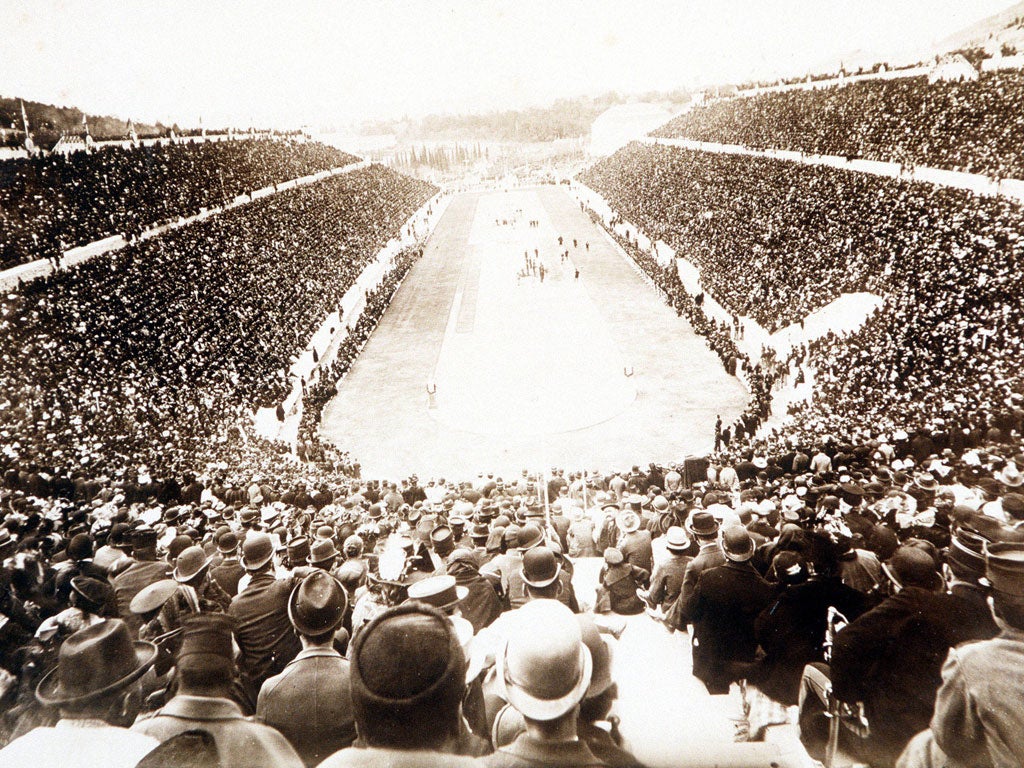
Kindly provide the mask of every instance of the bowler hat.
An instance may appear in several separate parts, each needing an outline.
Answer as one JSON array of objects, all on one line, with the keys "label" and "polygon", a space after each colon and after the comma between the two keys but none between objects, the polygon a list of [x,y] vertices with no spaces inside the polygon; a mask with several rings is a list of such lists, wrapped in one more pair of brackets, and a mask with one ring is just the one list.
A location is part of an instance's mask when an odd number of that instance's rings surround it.
[{"label": "bowler hat", "polygon": [[243,544],[243,552],[241,560],[243,566],[246,570],[255,571],[266,565],[274,557],[274,542],[268,534],[260,532],[255,532],[247,535]]},{"label": "bowler hat", "polygon": [[525,551],[535,547],[543,543],[544,539],[543,531],[537,526],[533,524],[526,524],[517,530],[516,545],[521,551]]},{"label": "bowler hat", "polygon": [[210,565],[212,558],[208,557],[201,546],[195,545],[187,548],[178,555],[172,579],[180,583],[186,583],[194,578]]},{"label": "bowler hat", "polygon": [[327,571],[319,569],[298,583],[290,595],[287,608],[290,621],[299,632],[306,635],[315,635],[324,634],[337,628],[344,618],[348,605],[347,593],[343,586]]},{"label": "bowler hat", "polygon": [[666,547],[668,550],[678,552],[687,550],[690,546],[690,541],[686,534],[685,530],[681,527],[677,526],[670,526],[666,533]]},{"label": "bowler hat", "polygon": [[535,547],[524,552],[521,570],[521,577],[526,584],[535,588],[543,588],[549,586],[558,579],[561,569],[561,564],[557,562],[554,553],[546,547]]},{"label": "bowler hat", "polygon": [[238,538],[236,534],[232,532],[228,532],[221,535],[217,540],[217,549],[221,554],[228,555],[233,555],[237,552],[238,546]]},{"label": "bowler hat", "polygon": [[903,545],[898,548],[887,562],[883,563],[883,569],[887,575],[893,582],[902,587],[916,587],[932,590],[937,588],[941,583],[941,578],[936,569],[935,562],[931,555],[923,549],[908,545]]},{"label": "bowler hat", "polygon": [[755,549],[753,540],[744,527],[736,525],[725,529],[722,534],[722,549],[726,558],[734,562],[746,562],[752,557]]},{"label": "bowler hat", "polygon": [[60,649],[58,666],[41,679],[36,689],[36,697],[43,705],[64,707],[81,704],[121,690],[137,680],[151,667],[156,657],[157,649],[154,644],[142,641],[133,641],[127,625],[119,619],[109,619],[78,631],[66,639]]},{"label": "bowler hat", "polygon": [[505,647],[497,656],[497,681],[504,698],[526,717],[538,721],[554,721],[574,708],[586,695],[591,680],[593,663],[590,652],[583,642],[581,628],[575,616],[566,606],[555,600],[533,600],[517,610],[515,620],[509,628]]},{"label": "bowler hat", "polygon": [[711,512],[703,511],[695,511],[687,522],[686,527],[692,534],[706,537],[715,535],[719,529],[719,523]]}]

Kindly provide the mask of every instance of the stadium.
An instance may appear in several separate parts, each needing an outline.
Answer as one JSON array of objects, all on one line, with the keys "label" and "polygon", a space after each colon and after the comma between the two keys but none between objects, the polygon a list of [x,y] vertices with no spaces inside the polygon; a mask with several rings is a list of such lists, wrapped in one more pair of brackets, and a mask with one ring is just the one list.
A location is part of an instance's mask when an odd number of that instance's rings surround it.
[{"label": "stadium", "polygon": [[15,10],[2,35],[12,63],[0,77],[0,766],[448,766],[927,767],[1024,766],[1024,376],[1024,3],[891,2],[643,3],[458,4],[429,1],[415,6],[301,3],[295,9],[64,3]]}]

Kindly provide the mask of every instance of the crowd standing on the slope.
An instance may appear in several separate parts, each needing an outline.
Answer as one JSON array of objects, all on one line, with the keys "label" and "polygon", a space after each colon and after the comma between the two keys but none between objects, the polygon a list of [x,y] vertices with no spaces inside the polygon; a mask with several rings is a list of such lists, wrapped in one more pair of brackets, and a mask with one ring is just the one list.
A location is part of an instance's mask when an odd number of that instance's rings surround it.
[{"label": "crowd standing on the slope", "polygon": [[926,76],[865,81],[813,89],[763,93],[746,97],[717,100],[696,107],[655,131],[653,135],[748,146],[753,148],[793,150],[807,153],[884,161],[982,174],[997,178],[1024,179],[1024,125],[1019,106],[1024,99],[1024,69],[984,72],[974,81],[928,83]]},{"label": "crowd standing on the slope", "polygon": [[322,171],[353,164],[360,158],[319,143],[253,139],[127,147],[108,147],[68,155],[54,154],[4,161],[0,166],[0,269],[43,257],[59,263],[61,251],[118,234],[132,239],[146,229],[199,213],[201,209],[226,204],[237,196]]}]

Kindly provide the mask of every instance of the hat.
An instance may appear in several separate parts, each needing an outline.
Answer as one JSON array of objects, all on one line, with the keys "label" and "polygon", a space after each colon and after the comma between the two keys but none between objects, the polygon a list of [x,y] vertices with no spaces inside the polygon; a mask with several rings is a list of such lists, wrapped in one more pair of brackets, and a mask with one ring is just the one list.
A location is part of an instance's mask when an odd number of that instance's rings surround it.
[{"label": "hat", "polygon": [[641,524],[640,517],[634,512],[630,510],[626,510],[617,515],[616,520],[616,524],[622,534],[627,534],[638,530]]},{"label": "hat", "polygon": [[150,642],[133,641],[127,625],[119,619],[108,619],[76,632],[66,639],[60,649],[58,666],[41,679],[36,690],[36,698],[44,705],[62,707],[81,704],[121,690],[137,680],[152,666],[157,654],[157,647]]},{"label": "hat", "polygon": [[268,534],[260,532],[247,534],[243,544],[243,552],[241,560],[243,566],[246,570],[253,571],[258,570],[270,562],[274,554],[274,542]]},{"label": "hat", "polygon": [[355,636],[350,657],[351,697],[356,721],[362,734],[362,723],[372,724],[375,731],[401,734],[437,726],[442,713],[456,713],[464,697],[466,661],[454,627],[447,617],[437,609],[419,602],[407,602],[386,610],[370,621]]},{"label": "hat", "polygon": [[1024,475],[1018,469],[1015,463],[1009,461],[995,476],[998,481],[1004,485],[1011,487],[1019,487],[1024,484]]},{"label": "hat", "polygon": [[232,532],[228,532],[221,535],[217,540],[217,549],[221,554],[228,555],[232,555],[236,553],[238,548],[238,538],[236,534]]},{"label": "hat", "polygon": [[499,688],[504,698],[526,717],[538,721],[554,720],[572,710],[584,697],[590,684],[593,663],[590,652],[583,642],[579,622],[569,608],[555,600],[533,600],[517,610],[515,620],[509,628],[508,639],[502,652],[497,655],[496,671]]},{"label": "hat", "polygon": [[1024,496],[1017,493],[1010,493],[1001,498],[1001,507],[1006,514],[1015,521],[1024,520]]},{"label": "hat", "polygon": [[752,557],[755,549],[753,540],[745,528],[735,525],[725,529],[722,533],[722,548],[726,558],[734,562],[746,562]]},{"label": "hat", "polygon": [[157,541],[157,533],[154,529],[147,526],[140,526],[133,531],[131,535],[131,545],[134,550],[155,548]]},{"label": "hat", "polygon": [[345,588],[329,572],[318,569],[298,583],[289,596],[287,610],[289,619],[296,630],[305,635],[320,635],[334,630],[341,624],[348,607],[348,598]]},{"label": "hat", "polygon": [[[92,613],[99,613],[106,603],[111,594],[112,589],[109,583],[85,576],[74,576],[70,583],[71,588],[79,597],[79,606],[87,608]],[[86,602],[84,607],[82,601]]]},{"label": "hat", "polygon": [[346,556],[351,557],[355,557],[363,553],[364,541],[358,534],[352,534],[345,539],[343,543],[343,550]]},{"label": "hat", "polygon": [[225,613],[200,613],[184,617],[181,623],[182,639],[176,662],[179,669],[198,670],[213,670],[233,667],[234,661],[232,636],[234,627],[234,619]]},{"label": "hat", "polygon": [[522,556],[521,577],[526,584],[535,588],[543,588],[549,586],[558,579],[561,569],[561,564],[557,562],[554,553],[546,547],[536,547],[526,551]]},{"label": "hat", "polygon": [[333,539],[324,539],[314,541],[310,548],[310,553],[306,561],[311,565],[326,562],[338,556],[338,552],[334,543]]},{"label": "hat", "polygon": [[304,536],[299,536],[288,542],[286,548],[288,561],[292,564],[296,564],[306,562],[311,552],[309,539]]},{"label": "hat", "polygon": [[247,507],[242,510],[239,514],[239,521],[244,525],[252,525],[260,514],[255,509]]},{"label": "hat", "polygon": [[429,535],[432,548],[441,557],[446,557],[454,548],[454,538],[451,526],[441,524],[432,528]]},{"label": "hat", "polygon": [[882,565],[884,571],[893,582],[902,587],[917,587],[930,590],[936,589],[941,583],[941,579],[936,569],[935,562],[931,555],[923,549],[914,546],[904,545],[897,548],[889,560]]},{"label": "hat", "polygon": [[[83,560],[91,557],[93,553],[92,542],[88,534],[80,533],[74,536],[69,543],[66,551],[67,557],[71,560]],[[1,529],[6,533],[9,538],[11,533],[6,529]],[[0,539],[0,548],[4,542]]]},{"label": "hat", "polygon": [[917,473],[914,479],[914,484],[920,489],[928,491],[935,491],[938,487],[938,483],[933,475],[927,472]]},{"label": "hat", "polygon": [[671,551],[679,552],[687,550],[690,546],[690,541],[682,527],[676,526],[670,526],[666,533],[666,548]]},{"label": "hat", "polygon": [[807,580],[808,572],[805,559],[800,553],[788,550],[783,550],[774,557],[772,564],[774,570],[780,582],[787,585],[800,583]]},{"label": "hat", "polygon": [[129,604],[129,608],[132,613],[141,615],[160,608],[178,589],[178,583],[172,579],[168,578],[157,581],[145,587],[134,596]]},{"label": "hat", "polygon": [[965,570],[980,577],[986,573],[986,564],[984,550],[986,539],[975,532],[962,527],[955,530],[946,553],[946,560],[954,570],[960,569]]},{"label": "hat", "polygon": [[469,534],[471,539],[478,540],[486,540],[490,533],[490,527],[485,523],[475,523],[470,527]]},{"label": "hat", "polygon": [[622,564],[624,561],[624,557],[621,551],[614,547],[607,547],[603,553],[603,558],[606,564],[610,566],[614,566]]},{"label": "hat", "polygon": [[990,543],[986,542],[983,549],[986,565],[986,576],[991,584],[994,591],[1015,598],[1024,598],[1024,543],[1018,542],[1010,542]]},{"label": "hat", "polygon": [[457,585],[455,577],[450,575],[439,575],[426,578],[411,584],[407,589],[408,599],[422,602],[442,610],[450,608],[454,606],[468,595],[469,590],[466,586]]},{"label": "hat", "polygon": [[752,464],[759,469],[763,469],[767,468],[768,463],[766,457],[762,456],[755,456],[752,460]]},{"label": "hat", "polygon": [[315,539],[330,539],[334,537],[335,531],[333,527],[329,525],[322,525],[317,528],[315,534]]},{"label": "hat", "polygon": [[703,511],[695,511],[685,525],[691,534],[707,537],[715,535],[719,529],[719,523],[711,512]]},{"label": "hat", "polygon": [[517,548],[524,552],[541,544],[544,542],[544,535],[542,530],[537,526],[533,524],[526,524],[518,529],[516,536],[516,544]]},{"label": "hat", "polygon": [[593,699],[606,691],[614,682],[611,675],[612,656],[611,649],[602,637],[592,615],[588,614],[577,614],[576,617],[580,625],[582,640],[589,651],[592,659],[592,669],[591,680],[584,697],[586,699]]},{"label": "hat", "polygon": [[181,584],[192,580],[210,565],[212,558],[208,557],[201,546],[195,545],[187,548],[176,558],[176,565],[173,574],[173,579]]}]

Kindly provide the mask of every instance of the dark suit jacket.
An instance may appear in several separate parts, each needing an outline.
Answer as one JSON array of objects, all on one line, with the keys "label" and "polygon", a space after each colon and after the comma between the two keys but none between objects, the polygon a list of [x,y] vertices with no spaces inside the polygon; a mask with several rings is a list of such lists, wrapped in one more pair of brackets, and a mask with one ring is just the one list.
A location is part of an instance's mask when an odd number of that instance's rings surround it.
[{"label": "dark suit jacket", "polygon": [[238,559],[234,557],[226,560],[211,570],[211,576],[228,595],[233,598],[237,595],[239,581],[246,571]]},{"label": "dark suit jacket", "polygon": [[653,562],[652,539],[650,531],[646,530],[638,530],[619,537],[617,548],[622,552],[625,561],[644,570],[649,574],[653,571]]},{"label": "dark suit jacket", "polygon": [[651,578],[649,593],[649,601],[653,604],[660,605],[665,612],[670,611],[681,591],[686,570],[692,558],[686,555],[671,554],[666,561],[655,566],[654,573]]},{"label": "dark suit jacket", "polygon": [[287,615],[287,602],[295,582],[295,577],[277,580],[269,573],[262,573],[254,576],[245,590],[234,598],[228,612],[236,620],[236,639],[241,652],[238,660],[243,708],[252,713],[261,687],[266,679],[281,672],[301,649],[301,644]]},{"label": "dark suit jacket", "polygon": [[715,543],[703,545],[687,566],[685,571],[682,585],[679,596],[666,618],[669,625],[683,631],[691,620],[686,610],[687,602],[695,587],[700,574],[705,570],[722,565],[726,562],[724,555],[719,545]]},{"label": "dark suit jacket", "polygon": [[311,649],[302,651],[287,665],[282,673],[265,681],[259,693],[256,714],[258,720],[276,729],[290,742],[307,766],[315,766],[335,752],[352,745],[356,737],[353,707],[351,700],[349,662],[332,649]]},{"label": "dark suit jacket", "polygon": [[170,578],[171,570],[170,566],[165,561],[136,561],[116,577],[112,582],[117,602],[118,613],[136,635],[142,624],[140,617],[132,613],[129,607],[132,599],[144,588],[163,579]]},{"label": "dark suit jacket", "polygon": [[710,693],[727,693],[730,682],[746,675],[739,671],[739,664],[748,664],[754,661],[757,648],[754,627],[754,621],[770,600],[774,590],[748,563],[728,562],[724,565],[707,570],[700,574],[695,589],[686,602],[686,611],[693,624],[693,674],[705,683]]}]

